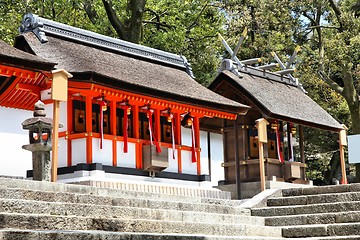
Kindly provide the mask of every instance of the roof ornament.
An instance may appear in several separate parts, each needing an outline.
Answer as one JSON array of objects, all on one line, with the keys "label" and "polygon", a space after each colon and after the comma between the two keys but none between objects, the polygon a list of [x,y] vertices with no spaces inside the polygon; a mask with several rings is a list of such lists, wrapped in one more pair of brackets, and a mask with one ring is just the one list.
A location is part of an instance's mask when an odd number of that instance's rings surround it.
[{"label": "roof ornament", "polygon": [[277,55],[275,52],[271,52],[271,54],[282,69],[282,70],[274,72],[281,75],[287,75],[293,83],[297,86],[305,93],[307,93],[307,92],[303,87],[301,83],[299,83],[298,79],[293,77],[291,74],[292,73],[296,71],[296,69],[295,68],[291,68],[291,66],[293,63],[297,54],[300,50],[300,46],[297,46],[292,54],[286,64],[286,66]]},{"label": "roof ornament", "polygon": [[45,31],[44,33],[42,29],[44,23],[40,22],[39,18],[37,15],[30,13],[28,13],[24,15],[21,25],[18,30],[19,30],[20,33],[33,32],[37,37],[40,41],[41,43],[45,43],[49,41],[48,40],[45,35]]},{"label": "roof ornament", "polygon": [[225,70],[227,70],[231,72],[237,76],[239,77],[243,77],[242,76],[239,72],[236,66],[234,65],[232,60],[228,59],[223,59],[220,66],[219,72],[221,72]]},{"label": "roof ornament", "polygon": [[191,78],[195,79],[195,77],[193,73],[191,65],[187,60],[185,56],[181,55],[180,56],[180,57],[183,61],[183,63],[186,68],[186,72]]},{"label": "roof ornament", "polygon": [[[295,48],[294,52],[285,65],[281,60],[276,54],[275,52],[271,52],[272,57],[273,56],[277,63],[272,63],[255,67],[251,66],[252,65],[261,63],[261,58],[254,58],[243,60],[241,60],[236,56],[240,49],[242,44],[247,36],[247,28],[245,27],[236,46],[233,51],[224,38],[218,33],[220,40],[231,57],[230,59],[224,59],[221,64],[219,71],[229,70],[239,77],[241,77],[241,72],[245,72],[253,75],[288,84],[293,85],[298,87],[305,93],[307,93],[299,82],[298,79],[293,77],[291,73],[295,72],[295,68],[291,68],[297,54],[300,50],[299,45]],[[277,67],[279,67],[283,70],[273,72],[269,71]]]}]

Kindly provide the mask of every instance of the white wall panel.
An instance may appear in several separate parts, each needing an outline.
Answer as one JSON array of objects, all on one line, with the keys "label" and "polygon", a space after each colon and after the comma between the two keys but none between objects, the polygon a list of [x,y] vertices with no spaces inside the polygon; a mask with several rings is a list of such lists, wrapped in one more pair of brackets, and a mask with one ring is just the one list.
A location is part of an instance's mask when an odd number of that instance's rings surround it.
[{"label": "white wall panel", "polygon": [[58,167],[66,167],[67,165],[67,140],[64,138],[59,138],[59,142],[58,159]]},{"label": "white wall panel", "polygon": [[103,165],[112,166],[112,141],[113,140],[103,139],[102,149],[100,149],[100,138],[94,138],[92,139],[93,159],[93,163],[102,163]]},{"label": "white wall panel", "polygon": [[181,131],[182,145],[189,146],[193,145],[192,144],[191,132],[191,128],[187,128],[181,127]]},{"label": "white wall panel", "polygon": [[63,128],[60,128],[59,130],[60,132],[67,131],[67,102],[60,102],[60,109],[59,113],[60,111],[59,121],[62,125],[63,123]]},{"label": "white wall panel", "polygon": [[118,141],[117,144],[117,166],[122,167],[132,168],[136,168],[136,160],[135,147],[135,143],[128,143],[128,153],[124,153],[123,150],[124,143],[122,141]]},{"label": "white wall panel", "polygon": [[26,177],[26,171],[32,169],[32,153],[28,151],[22,149],[22,145],[29,144],[28,132],[22,129],[21,123],[28,118],[31,118],[33,113],[32,111],[27,111],[23,110],[0,107],[0,175],[17,176]]},{"label": "white wall panel", "polygon": [[201,172],[201,174],[205,174],[208,175],[209,173],[209,166],[208,151],[208,147],[207,132],[201,131],[200,132],[200,146],[201,150],[200,154]]},{"label": "white wall panel", "polygon": [[192,163],[191,158],[191,151],[184,150],[183,149],[181,153],[182,159],[182,173],[189,174],[197,175],[197,163]]},{"label": "white wall panel", "polygon": [[224,169],[221,165],[224,161],[223,141],[223,137],[222,134],[210,133],[210,144],[211,164],[211,182],[213,186],[217,186],[218,185],[218,181],[223,180],[225,179],[224,170]]},{"label": "white wall panel", "polygon": [[175,148],[175,159],[173,159],[173,153],[172,148],[169,148],[168,151],[168,155],[169,167],[164,170],[164,171],[169,172],[178,173],[178,162],[177,151]]},{"label": "white wall panel", "polygon": [[72,165],[76,165],[80,163],[86,163],[86,139],[84,138],[80,139],[76,139],[72,140]]}]

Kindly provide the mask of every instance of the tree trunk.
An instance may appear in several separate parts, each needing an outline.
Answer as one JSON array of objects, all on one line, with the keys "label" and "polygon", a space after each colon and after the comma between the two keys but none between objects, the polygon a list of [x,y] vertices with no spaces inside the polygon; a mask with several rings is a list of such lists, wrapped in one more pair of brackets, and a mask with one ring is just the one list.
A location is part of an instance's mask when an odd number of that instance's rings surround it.
[{"label": "tree trunk", "polygon": [[329,165],[330,165],[330,169],[326,170],[324,173],[324,181],[325,185],[330,185],[334,184],[334,179],[339,180],[338,178],[341,171],[340,170],[340,159],[339,150],[332,155]]},{"label": "tree trunk", "polygon": [[109,20],[111,24],[117,33],[120,39],[128,41],[135,43],[139,43],[141,41],[142,33],[142,20],[145,8],[146,0],[129,0],[127,8],[130,14],[125,21],[121,21],[117,14],[112,5],[112,0],[102,0],[104,6]]},{"label": "tree trunk", "polygon": [[[343,70],[343,74],[344,90],[342,95],[346,100],[349,107],[352,125],[352,132],[355,134],[360,134],[360,111],[359,96],[356,90],[351,72],[351,68],[347,66],[344,66]],[[356,164],[355,163],[356,172],[355,182],[360,182],[360,163]]]},{"label": "tree trunk", "polygon": [[[349,108],[351,117],[353,134],[360,134],[360,108],[359,103],[358,101],[354,103],[355,102],[349,103],[347,100]],[[360,163],[355,164],[355,166],[356,171],[355,174],[356,174],[355,178],[355,182],[360,182]],[[356,97],[358,97],[357,95]]]}]

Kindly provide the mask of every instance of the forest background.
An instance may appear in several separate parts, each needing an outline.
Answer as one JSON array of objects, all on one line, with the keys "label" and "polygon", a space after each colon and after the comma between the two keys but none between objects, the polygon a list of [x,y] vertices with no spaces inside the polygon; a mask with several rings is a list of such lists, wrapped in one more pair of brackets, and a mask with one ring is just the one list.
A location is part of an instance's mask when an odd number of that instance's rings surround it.
[{"label": "forest background", "polygon": [[[45,18],[103,34],[185,56],[191,64],[197,81],[206,86],[214,79],[222,58],[227,55],[216,34],[221,33],[230,45],[234,48],[244,28],[248,27],[248,37],[237,55],[239,59],[259,57],[266,63],[274,62],[270,54],[273,50],[285,62],[298,45],[302,48],[293,64],[296,68],[295,76],[309,93],[307,94],[340,122],[349,127],[349,134],[360,134],[360,108],[359,99],[360,83],[360,0],[10,0],[9,0],[0,0],[0,39],[12,44],[18,32],[22,17],[28,11]],[[337,134],[305,128],[305,148],[306,162],[309,166],[307,176],[317,184],[332,184],[335,179],[339,179],[339,156]],[[355,181],[360,182],[360,164],[351,167],[353,176],[357,176]]]}]

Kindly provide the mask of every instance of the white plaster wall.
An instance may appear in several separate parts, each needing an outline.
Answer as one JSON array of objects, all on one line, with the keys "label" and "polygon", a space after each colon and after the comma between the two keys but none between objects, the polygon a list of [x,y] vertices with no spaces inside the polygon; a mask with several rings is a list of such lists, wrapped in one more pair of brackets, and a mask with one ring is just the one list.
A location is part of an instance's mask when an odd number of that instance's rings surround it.
[{"label": "white plaster wall", "polygon": [[208,153],[207,132],[201,131],[200,132],[200,146],[201,150],[200,155],[201,173],[201,174],[205,174],[208,175],[209,173],[209,164]]},{"label": "white plaster wall", "polygon": [[189,146],[193,145],[192,144],[191,129],[192,128],[189,128],[181,127],[181,140],[182,145]]},{"label": "white plaster wall", "polygon": [[197,175],[197,163],[192,163],[191,156],[191,151],[184,150],[183,149],[181,153],[182,161],[182,173],[189,174]]},{"label": "white plaster wall", "polygon": [[92,141],[93,163],[102,163],[103,165],[112,166],[112,142],[111,140],[103,139],[102,149],[100,149],[100,138],[93,138]]},{"label": "white plaster wall", "polygon": [[179,173],[178,172],[178,162],[177,151],[179,150],[175,149],[175,159],[173,159],[173,152],[172,148],[169,148],[168,151],[168,157],[169,167],[164,170],[167,172]]},{"label": "white plaster wall", "polygon": [[67,165],[67,140],[64,138],[59,138],[59,142],[58,147],[59,145],[58,156],[58,167],[66,167]]},{"label": "white plaster wall", "polygon": [[32,117],[32,111],[27,111],[23,110],[0,107],[0,175],[17,176],[26,177],[26,171],[32,169],[32,155],[30,151],[23,150],[21,146],[29,143],[28,135],[28,131],[23,130],[21,123],[26,119]]},{"label": "white plaster wall", "polygon": [[118,141],[117,144],[117,166],[119,167],[136,168],[136,158],[135,147],[135,143],[132,143],[128,142],[128,153],[124,153],[123,150],[124,144],[122,141]]},{"label": "white plaster wall", "polygon": [[67,129],[67,102],[60,102],[60,112],[59,110],[60,114],[59,121],[62,125],[63,123],[63,128],[60,128],[59,130],[60,132],[67,131],[68,127]]},{"label": "white plaster wall", "polygon": [[[63,128],[59,128],[59,132],[62,132],[67,131],[67,102],[60,102],[59,119],[59,123],[63,124]],[[46,116],[50,118],[53,118],[53,103],[50,103],[45,105]]]},{"label": "white plaster wall", "polygon": [[210,133],[210,140],[211,168],[211,180],[212,186],[216,186],[218,185],[218,181],[223,180],[225,179],[224,168],[220,166],[222,165],[220,164],[224,162],[223,142],[223,138],[222,134]]},{"label": "white plaster wall", "polygon": [[86,139],[84,138],[80,139],[76,139],[72,140],[72,165],[76,165],[80,163],[86,163]]}]

